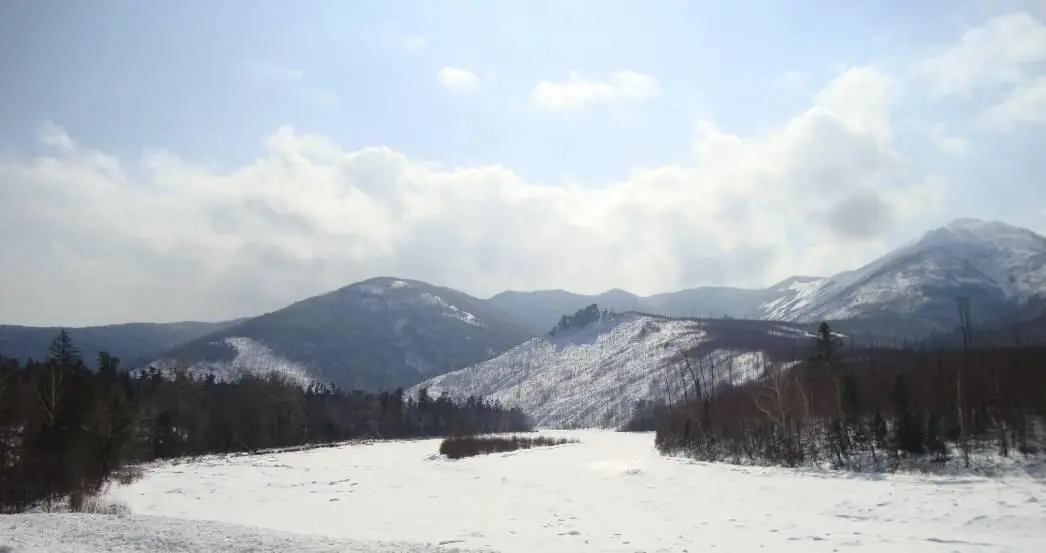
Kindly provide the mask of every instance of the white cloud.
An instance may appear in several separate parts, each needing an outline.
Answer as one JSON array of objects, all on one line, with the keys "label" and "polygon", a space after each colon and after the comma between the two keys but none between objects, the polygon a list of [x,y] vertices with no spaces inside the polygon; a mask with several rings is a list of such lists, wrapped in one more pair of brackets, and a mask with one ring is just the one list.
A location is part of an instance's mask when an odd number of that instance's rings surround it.
[{"label": "white cloud", "polygon": [[871,67],[846,68],[841,75],[826,85],[824,89],[815,95],[815,104],[838,113],[845,113],[848,124],[856,126],[858,131],[874,137],[883,142],[891,139],[890,110],[896,98],[898,85],[895,80],[884,73]]},{"label": "white cloud", "polygon": [[38,133],[38,140],[43,146],[51,147],[64,152],[72,152],[75,148],[73,142],[66,132],[64,128],[51,122],[45,122],[41,127]]},{"label": "white cloud", "polygon": [[650,75],[629,71],[611,73],[606,80],[592,80],[572,71],[566,82],[542,81],[537,84],[532,93],[532,101],[535,107],[541,110],[552,111],[576,110],[598,103],[612,104],[622,102],[641,102],[649,100],[659,94],[660,88],[657,80]]},{"label": "white cloud", "polygon": [[968,152],[969,148],[967,140],[960,136],[950,133],[942,123],[928,124],[913,120],[912,125],[914,130],[922,134],[941,152],[952,156],[959,157],[965,156]]},{"label": "white cloud", "polygon": [[464,69],[446,66],[442,68],[437,75],[437,79],[441,85],[451,92],[459,94],[469,94],[475,89],[479,82],[479,77],[474,73]]},{"label": "white cloud", "polygon": [[252,78],[261,81],[295,85],[302,83],[304,79],[305,75],[303,71],[296,69],[279,65],[265,60],[251,60],[246,63],[245,66],[248,73]]},{"label": "white cloud", "polygon": [[502,165],[450,168],[415,160],[383,146],[348,151],[328,139],[281,128],[266,139],[266,154],[237,168],[218,171],[163,152],[121,159],[77,145],[59,126],[46,126],[39,157],[0,159],[0,235],[20,237],[0,242],[0,258],[11,260],[0,273],[0,320],[27,323],[76,323],[138,319],[169,320],[230,317],[261,312],[374,275],[387,274],[420,278],[482,295],[506,289],[561,287],[590,293],[618,286],[644,294],[706,283],[765,284],[796,273],[827,273],[852,267],[885,249],[881,238],[910,217],[923,217],[938,191],[933,182],[912,174],[891,147],[889,118],[892,82],[872,68],[852,68],[832,82],[811,107],[769,133],[733,135],[708,122],[698,123],[692,159],[685,164],[638,168],[616,181],[564,187],[529,181]]},{"label": "white cloud", "polygon": [[306,75],[304,71],[263,60],[251,60],[244,64],[247,73],[250,77],[260,83],[284,87],[293,91],[307,102],[324,105],[335,105],[339,103],[339,99],[336,93],[327,89],[317,88],[306,83]]},{"label": "white cloud", "polygon": [[1011,131],[1025,124],[1041,124],[1046,123],[1046,75],[1042,75],[1031,83],[1014,88],[1000,103],[989,108],[982,113],[978,119],[979,126],[985,130],[998,131]]},{"label": "white cloud", "polygon": [[330,90],[316,89],[307,89],[302,91],[303,96],[307,98],[312,103],[330,106],[338,105],[341,102],[339,96]]},{"label": "white cloud", "polygon": [[776,78],[775,85],[780,89],[790,91],[795,91],[804,88],[808,81],[808,77],[805,73],[793,70],[788,70]]},{"label": "white cloud", "polygon": [[953,156],[965,156],[968,152],[968,145],[967,141],[959,137],[953,136],[940,137],[937,144],[939,149],[943,152]]},{"label": "white cloud", "polygon": [[979,87],[1019,83],[1026,79],[1030,72],[1046,61],[1046,24],[1024,11],[993,17],[984,24],[965,32],[957,43],[917,62],[915,66],[916,72],[928,81],[935,92],[941,94],[965,93]]},{"label": "white cloud", "polygon": [[417,35],[410,36],[407,36],[402,39],[402,45],[405,50],[410,53],[416,53],[422,50],[427,45],[427,40],[425,36]]}]

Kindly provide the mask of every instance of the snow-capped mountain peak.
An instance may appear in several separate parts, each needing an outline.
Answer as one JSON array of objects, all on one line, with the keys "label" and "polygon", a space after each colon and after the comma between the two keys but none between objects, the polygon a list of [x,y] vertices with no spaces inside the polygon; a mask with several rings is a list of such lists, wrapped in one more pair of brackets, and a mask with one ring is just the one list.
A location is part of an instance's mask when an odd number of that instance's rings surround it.
[{"label": "snow-capped mountain peak", "polygon": [[791,298],[783,296],[764,304],[763,308],[768,318],[799,321],[851,318],[884,313],[938,320],[945,314],[951,314],[956,296],[971,297],[979,312],[986,317],[1046,290],[1046,238],[1026,229],[999,222],[964,218],[954,220],[856,270],[844,272],[818,282],[813,282]]}]

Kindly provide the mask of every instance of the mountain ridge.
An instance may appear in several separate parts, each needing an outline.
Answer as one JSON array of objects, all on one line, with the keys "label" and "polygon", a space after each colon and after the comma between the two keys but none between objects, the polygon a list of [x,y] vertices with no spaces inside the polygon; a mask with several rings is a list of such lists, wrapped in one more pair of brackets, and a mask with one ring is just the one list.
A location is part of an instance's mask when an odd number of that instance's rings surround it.
[{"label": "mountain ridge", "polygon": [[[767,288],[697,287],[643,297],[616,287],[597,295],[576,294],[559,288],[529,292],[507,290],[483,300],[452,288],[393,276],[372,277],[258,316],[204,326],[187,323],[195,331],[163,340],[127,338],[80,344],[87,358],[103,347],[140,367],[151,363],[163,369],[191,369],[217,375],[276,370],[300,382],[316,380],[369,390],[407,387],[438,375],[487,361],[556,327],[563,317],[595,304],[614,312],[684,319],[747,319],[806,324],[828,320],[852,336],[881,343],[951,333],[957,324],[956,297],[969,297],[977,324],[1012,317],[1031,296],[1046,293],[1046,239],[1032,231],[1004,223],[963,218],[929,231],[865,265],[827,277],[791,276]],[[0,328],[0,355],[43,357],[57,327],[49,328],[45,337],[37,328],[32,339],[11,332],[12,326]],[[5,349],[5,337],[31,346]],[[123,326],[134,328],[181,328],[137,323]],[[83,333],[73,329],[71,334],[78,343]]]},{"label": "mountain ridge", "polygon": [[51,341],[63,327],[80,349],[85,364],[94,369],[98,354],[104,351],[121,358],[125,365],[139,364],[171,347],[238,323],[247,318],[213,322],[189,321],[162,323],[137,322],[78,327],[13,325],[0,325],[0,355],[18,359],[46,359]]},{"label": "mountain ridge", "polygon": [[424,381],[408,389],[407,394],[417,394],[423,387],[432,395],[446,393],[457,400],[475,396],[522,408],[541,427],[567,428],[596,426],[619,427],[629,420],[638,401],[662,400],[668,402],[682,398],[691,378],[682,371],[685,353],[691,358],[704,386],[741,383],[759,376],[767,363],[793,363],[797,340],[813,340],[813,326],[785,322],[718,319],[670,318],[636,312],[612,313],[591,305],[564,319],[572,322],[517,346],[492,359]]},{"label": "mountain ridge", "polygon": [[[552,325],[557,317],[591,303],[610,306],[606,296],[612,292],[629,294],[635,300],[625,309],[674,317],[711,316],[807,322],[820,319],[880,318],[894,316],[906,322],[897,331],[919,335],[946,330],[953,314],[955,297],[969,296],[976,311],[988,320],[1008,315],[1034,294],[1046,292],[1046,237],[1024,228],[997,221],[987,221],[968,217],[954,219],[945,225],[935,228],[862,266],[826,277],[794,275],[766,288],[743,288],[724,286],[704,286],[644,296],[617,289],[590,296],[562,291],[507,291],[492,296],[488,301],[512,311],[534,328]],[[890,296],[891,289],[904,292]]]},{"label": "mountain ridge", "polygon": [[432,375],[467,366],[489,358],[528,339],[531,334],[491,304],[456,290],[411,279],[376,277],[305,299],[166,351],[150,364],[162,369],[180,369],[223,377],[242,372],[266,372],[275,370],[299,382],[310,380],[333,383],[349,389],[378,390],[405,387]]}]

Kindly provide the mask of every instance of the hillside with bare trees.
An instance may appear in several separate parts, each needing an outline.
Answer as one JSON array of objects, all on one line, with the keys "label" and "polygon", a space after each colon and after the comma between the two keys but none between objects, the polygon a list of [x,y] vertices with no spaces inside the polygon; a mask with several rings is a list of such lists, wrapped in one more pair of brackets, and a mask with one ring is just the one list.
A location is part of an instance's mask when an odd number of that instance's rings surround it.
[{"label": "hillside with bare trees", "polygon": [[679,454],[706,461],[789,466],[819,465],[854,470],[895,470],[903,467],[957,465],[969,469],[987,469],[994,463],[1038,457],[1046,445],[1046,344],[1034,339],[1042,321],[1030,318],[1014,328],[1012,343],[975,342],[967,301],[958,301],[960,347],[931,347],[919,342],[905,347],[857,347],[823,323],[815,338],[807,340],[791,360],[767,360],[759,377],[737,386],[721,386],[713,363],[685,356],[679,372],[680,396],[668,404],[640,404],[627,430],[655,429],[657,449],[666,454]]}]

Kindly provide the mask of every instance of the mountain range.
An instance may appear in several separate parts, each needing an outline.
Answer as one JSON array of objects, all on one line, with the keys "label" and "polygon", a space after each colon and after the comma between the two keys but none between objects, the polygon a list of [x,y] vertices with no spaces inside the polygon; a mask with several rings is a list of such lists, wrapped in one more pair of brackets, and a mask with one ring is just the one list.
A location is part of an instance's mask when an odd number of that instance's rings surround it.
[{"label": "mountain range", "polygon": [[502,292],[489,300],[533,328],[549,328],[564,314],[594,303],[619,311],[638,311],[672,317],[728,317],[784,321],[855,320],[868,322],[860,327],[869,332],[889,329],[889,334],[909,337],[951,330],[957,322],[956,297],[967,296],[981,321],[988,321],[1009,315],[1036,295],[1046,293],[1046,238],[1031,231],[1008,224],[971,219],[957,219],[859,268],[827,277],[795,276],[762,290],[725,287],[703,287],[642,297],[617,289],[597,295],[581,295],[559,290],[527,292]]},{"label": "mountain range", "polygon": [[[71,328],[66,330],[79,349],[86,364],[94,369],[99,352],[106,351],[122,358],[124,366],[136,366],[149,361],[161,352],[235,324],[245,319],[231,321],[213,322],[133,323]],[[47,357],[50,343],[61,328],[8,325],[0,325],[0,354],[9,358],[42,360]]]},{"label": "mountain range", "polygon": [[[701,287],[643,297],[618,289],[592,296],[560,290],[503,292],[487,299],[414,280],[391,277],[372,278],[256,317],[216,323],[134,324],[72,329],[70,333],[89,359],[103,348],[135,366],[180,369],[226,377],[240,372],[279,371],[297,380],[331,382],[347,388],[374,389],[408,388],[423,382],[442,386],[459,376],[436,382],[431,379],[466,368],[472,382],[480,382],[477,371],[491,370],[502,373],[539,351],[567,352],[546,357],[559,365],[585,352],[575,365],[629,372],[643,363],[627,360],[649,350],[648,338],[674,336],[659,346],[677,351],[709,342],[707,336],[737,333],[736,325],[711,326],[718,318],[755,319],[777,323],[758,336],[791,328],[793,334],[825,319],[851,337],[883,341],[949,333],[957,326],[956,297],[969,297],[975,319],[982,322],[1001,321],[1015,316],[1046,292],[1046,238],[1025,229],[998,222],[959,218],[859,268],[827,277],[796,276],[764,289]],[[0,356],[43,358],[56,328],[0,326]],[[594,304],[615,316],[590,323],[595,326],[555,336],[549,334],[565,317]],[[735,344],[724,355],[765,355],[767,343],[761,338],[751,345]],[[629,385],[648,386],[657,371],[649,368],[634,370],[650,374]],[[498,392],[506,398],[520,390],[520,381]],[[490,394],[490,384],[457,386]],[[604,353],[592,358],[587,340],[600,345]],[[667,350],[658,366],[677,362]],[[530,363],[531,379],[543,369]],[[586,422],[608,414],[584,414]],[[549,405],[549,420],[559,417]]]}]

